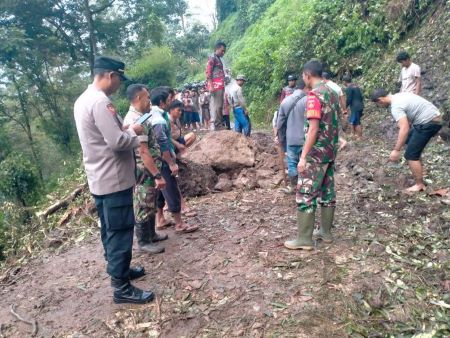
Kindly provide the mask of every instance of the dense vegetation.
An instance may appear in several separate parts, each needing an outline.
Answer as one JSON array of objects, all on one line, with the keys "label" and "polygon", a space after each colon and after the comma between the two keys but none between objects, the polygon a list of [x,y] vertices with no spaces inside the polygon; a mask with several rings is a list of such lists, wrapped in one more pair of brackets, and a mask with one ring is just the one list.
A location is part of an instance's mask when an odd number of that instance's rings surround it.
[{"label": "dense vegetation", "polygon": [[[142,82],[152,87],[163,84],[174,85],[197,73],[201,66],[199,60],[206,58],[209,30],[199,23],[188,21],[187,1],[169,0],[103,0],[91,1],[41,0],[19,1],[1,0],[0,5],[0,201],[0,253],[11,254],[21,247],[21,241],[11,237],[22,224],[37,222],[33,217],[37,206],[48,203],[55,188],[61,186],[61,179],[72,174],[81,164],[80,150],[73,119],[73,103],[90,81],[94,56],[100,54],[115,56],[126,61],[128,73],[135,82]],[[127,101],[122,99],[125,85],[115,99],[122,114],[127,108]]]},{"label": "dense vegetation", "polygon": [[[222,10],[224,14],[218,17],[224,21],[213,35],[213,39],[222,39],[230,42],[231,47],[228,52],[227,57],[231,62],[234,74],[243,73],[249,78],[247,93],[251,104],[250,108],[255,120],[267,122],[276,104],[276,98],[285,81],[286,75],[291,73],[300,74],[301,64],[312,58],[317,58],[324,62],[331,73],[339,76],[346,73],[358,76],[372,74],[366,78],[365,85],[366,92],[375,86],[387,85],[391,89],[395,84],[395,77],[398,73],[398,67],[392,54],[389,67],[383,67],[384,74],[376,74],[374,67],[374,60],[378,60],[388,52],[394,53],[410,30],[439,5],[439,1],[397,1],[383,0],[353,1],[345,0],[331,1],[309,0],[278,0],[276,1],[252,1],[253,10],[242,11],[240,1],[223,1],[228,4]],[[269,3],[274,3],[265,11]],[[249,17],[254,21],[246,21]],[[414,53],[413,48],[407,49]]]}]

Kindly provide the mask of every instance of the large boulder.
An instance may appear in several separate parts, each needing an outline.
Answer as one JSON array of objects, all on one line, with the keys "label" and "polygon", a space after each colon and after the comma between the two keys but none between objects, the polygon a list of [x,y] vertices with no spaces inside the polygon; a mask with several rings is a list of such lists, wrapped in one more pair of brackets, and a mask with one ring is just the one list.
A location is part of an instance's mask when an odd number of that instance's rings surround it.
[{"label": "large boulder", "polygon": [[179,163],[180,172],[178,181],[180,189],[184,197],[194,197],[198,196],[205,195],[211,192],[214,188],[218,178],[214,170],[209,165],[201,164],[196,163],[191,161],[184,161],[187,163]]},{"label": "large boulder", "polygon": [[240,134],[233,131],[223,130],[224,131],[211,132],[206,135],[187,152],[183,158],[198,164],[211,166],[214,170],[221,171],[226,171],[246,167],[251,167],[255,165],[256,155],[256,146],[255,141]]}]

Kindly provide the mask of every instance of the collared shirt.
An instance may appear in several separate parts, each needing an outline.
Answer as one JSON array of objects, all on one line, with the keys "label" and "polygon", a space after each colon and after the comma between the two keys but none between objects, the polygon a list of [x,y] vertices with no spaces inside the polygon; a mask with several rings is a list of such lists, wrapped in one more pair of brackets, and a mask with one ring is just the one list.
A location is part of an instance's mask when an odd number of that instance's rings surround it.
[{"label": "collared shirt", "polygon": [[165,112],[157,106],[152,106],[151,113],[150,122],[153,127],[161,152],[162,153],[166,151],[170,152],[173,158],[175,158],[175,152],[174,147],[171,141],[171,137],[170,128],[167,121],[164,117]]},{"label": "collared shirt", "polygon": [[328,85],[323,82],[319,82],[308,94],[306,109],[305,134],[307,134],[309,129],[309,120],[315,119],[319,120],[319,130],[316,141],[313,146],[307,157],[307,162],[326,163],[332,162],[336,159],[339,135],[338,137],[338,113],[340,109],[338,96]]},{"label": "collared shirt", "polygon": [[128,189],[135,184],[135,177],[134,173],[135,165],[133,150],[140,143],[136,134],[132,129],[123,131],[123,122],[112,103],[105,93],[91,84],[76,101],[74,107],[74,116],[83,154],[83,160],[91,193],[95,195],[104,195]]},{"label": "collared shirt", "polygon": [[246,101],[243,95],[242,87],[236,84],[234,84],[230,91],[230,95],[231,103],[234,108],[237,107],[241,107],[245,109],[246,107]]},{"label": "collared shirt", "polygon": [[[142,135],[138,136],[139,142],[147,144],[149,154],[151,155],[157,168],[160,169],[162,161],[161,154],[158,142],[157,142],[155,133],[151,124],[150,119],[149,119],[143,123],[144,131]],[[145,166],[138,148],[135,148],[136,168],[136,177],[138,184],[144,184],[153,185],[153,179],[151,175]],[[130,106],[129,110],[124,120],[124,124],[132,124],[136,122],[143,114],[134,107]]]}]

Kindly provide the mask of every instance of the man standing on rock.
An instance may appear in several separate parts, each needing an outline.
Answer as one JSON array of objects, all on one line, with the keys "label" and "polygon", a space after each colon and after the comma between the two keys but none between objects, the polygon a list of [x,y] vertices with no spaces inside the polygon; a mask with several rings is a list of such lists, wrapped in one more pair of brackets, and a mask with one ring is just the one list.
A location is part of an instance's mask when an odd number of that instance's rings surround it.
[{"label": "man standing on rock", "polygon": [[284,87],[282,90],[279,101],[280,101],[281,104],[284,99],[285,98],[293,94],[296,88],[296,84],[297,78],[295,75],[289,75],[287,79],[288,81],[288,86]]},{"label": "man standing on rock", "polygon": [[245,98],[244,99],[242,88],[246,81],[245,75],[238,75],[236,78],[236,84],[230,91],[230,98],[233,109],[235,120],[235,131],[243,134],[248,137],[250,136],[250,122],[248,118],[248,111]]},{"label": "man standing on rock", "polygon": [[333,223],[336,201],[334,185],[334,163],[338,148],[338,117],[339,105],[338,98],[322,79],[322,66],[320,62],[312,60],[303,65],[303,79],[306,86],[310,91],[307,96],[306,109],[306,121],[305,125],[306,139],[303,147],[298,166],[298,181],[296,201],[298,206],[298,234],[295,240],[287,241],[283,244],[289,249],[295,249],[314,250],[312,236],[314,227],[317,204],[320,197],[321,213],[321,225],[318,237],[325,242],[332,242],[331,228]]},{"label": "man standing on rock", "polygon": [[218,41],[215,46],[214,53],[208,59],[206,69],[207,90],[210,92],[210,113],[211,117],[210,122],[210,130],[219,130],[223,129],[222,116],[224,101],[225,77],[224,64],[223,66],[222,58],[226,51],[226,45],[224,42]]},{"label": "man standing on rock", "polygon": [[118,90],[122,80],[126,80],[124,73],[125,64],[120,61],[106,57],[96,57],[94,63],[94,81],[76,101],[74,107],[74,115],[77,129],[83,153],[83,159],[90,190],[94,197],[101,224],[101,237],[107,262],[107,271],[111,278],[111,283],[114,288],[113,299],[115,303],[147,303],[154,299],[154,292],[139,289],[130,284],[130,280],[143,276],[145,272],[143,268],[130,268],[135,220],[133,210],[133,194],[132,190],[135,183],[133,149],[139,146],[138,134],[142,134],[144,128],[139,124],[124,125],[109,97]]},{"label": "man standing on rock", "polygon": [[436,135],[442,127],[442,117],[437,107],[430,102],[419,96],[410,92],[390,94],[384,89],[381,88],[374,91],[371,96],[371,100],[381,107],[386,108],[390,106],[392,115],[398,124],[399,130],[398,138],[394,148],[389,157],[390,161],[398,161],[400,158],[400,152],[405,144],[407,145],[404,156],[407,161],[415,180],[415,185],[405,190],[408,192],[417,192],[425,190],[425,185],[423,179],[423,165],[421,161],[421,155],[424,149],[432,137]]},{"label": "man standing on rock", "polygon": [[286,153],[289,181],[290,185],[285,190],[286,193],[293,193],[297,184],[298,178],[297,167],[304,142],[304,127],[307,96],[303,90],[305,86],[304,80],[300,80],[296,91],[291,95],[285,98],[281,104],[278,113],[276,128],[278,132],[278,140],[286,149]]},{"label": "man standing on rock", "polygon": [[397,62],[401,64],[402,68],[401,72],[399,76],[399,81],[401,84],[400,93],[407,92],[413,93],[417,95],[421,95],[421,70],[419,66],[411,61],[409,54],[405,51],[401,51],[397,56]]},{"label": "man standing on rock", "polygon": [[[143,122],[144,130],[144,134],[139,136],[140,146],[135,150],[136,166],[136,174],[137,182],[134,188],[134,211],[136,220],[135,231],[138,242],[138,247],[140,251],[152,254],[156,254],[164,252],[164,247],[157,244],[160,241],[166,240],[169,236],[158,234],[155,229],[156,205],[157,191],[165,188],[166,183],[160,172],[161,164],[161,158],[159,146],[156,140],[155,134],[149,120]],[[150,102],[148,90],[144,84],[132,84],[127,89],[126,94],[130,104],[129,110],[124,120],[125,124],[133,124],[144,114],[150,112]]]}]

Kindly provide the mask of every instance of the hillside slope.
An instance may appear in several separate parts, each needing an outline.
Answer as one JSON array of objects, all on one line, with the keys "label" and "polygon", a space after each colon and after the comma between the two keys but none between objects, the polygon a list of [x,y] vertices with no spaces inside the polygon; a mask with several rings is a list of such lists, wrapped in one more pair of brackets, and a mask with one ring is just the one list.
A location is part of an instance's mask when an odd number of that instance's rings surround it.
[{"label": "hillside slope", "polygon": [[269,122],[272,109],[276,109],[276,98],[287,74],[292,73],[300,74],[302,65],[312,57],[322,60],[338,82],[344,73],[350,73],[355,77],[355,81],[361,84],[367,94],[371,89],[382,86],[394,90],[400,69],[394,58],[399,50],[408,50],[415,62],[422,66],[425,85],[423,94],[448,114],[450,107],[449,99],[450,83],[444,74],[448,73],[450,61],[449,51],[450,41],[450,2],[441,0],[425,1],[369,0],[365,1],[343,0],[331,1],[309,0],[277,0],[265,11],[263,15],[246,30],[244,36],[237,32],[233,35],[232,27],[236,24],[236,12],[225,20],[214,35],[214,39],[222,38],[231,45],[227,57],[231,62],[234,74],[245,73],[249,80],[246,91],[251,103],[250,108],[255,120]]}]

